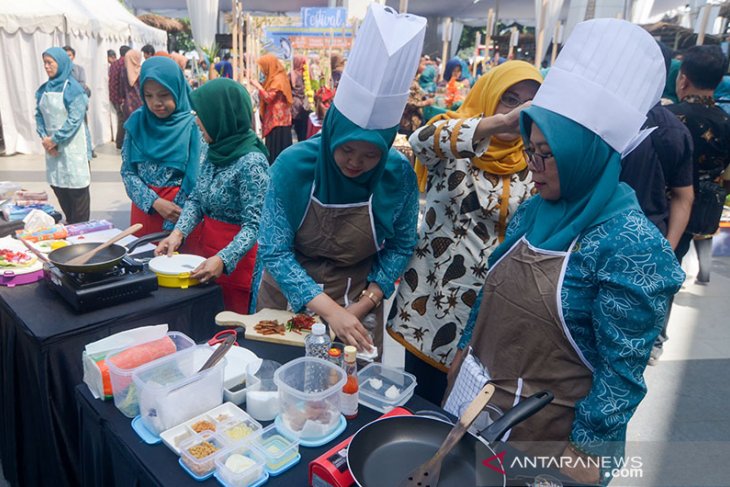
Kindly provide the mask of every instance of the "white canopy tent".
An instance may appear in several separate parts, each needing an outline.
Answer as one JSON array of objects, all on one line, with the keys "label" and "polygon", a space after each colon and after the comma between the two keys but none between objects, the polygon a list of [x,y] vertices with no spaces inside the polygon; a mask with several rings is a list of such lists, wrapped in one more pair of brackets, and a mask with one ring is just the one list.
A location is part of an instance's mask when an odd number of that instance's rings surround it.
[{"label": "white canopy tent", "polygon": [[160,49],[166,48],[167,37],[165,32],[148,26],[140,21],[115,0],[22,0],[16,2],[0,1],[0,74],[0,116],[7,154],[19,153],[43,153],[40,141],[35,131],[35,91],[47,78],[42,65],[41,52],[52,46],[71,45],[76,51],[76,63],[84,68],[91,95],[88,119],[93,145],[112,140],[112,111],[108,96],[108,69],[106,52],[109,48],[117,51],[120,45],[129,45],[138,49],[147,42]]},{"label": "white canopy tent", "polygon": [[[489,8],[499,10],[499,19],[507,23],[516,21],[524,25],[535,25],[535,0],[408,0],[408,12],[429,17],[451,17],[468,25],[478,25],[487,18]],[[285,13],[290,12],[297,13],[300,7],[321,7],[334,6],[336,2],[332,0],[249,0],[243,3],[247,12]],[[173,16],[186,16],[186,0],[124,0],[127,5],[136,10],[143,11],[151,11]],[[629,7],[635,3],[641,3],[648,8],[649,15],[653,16],[685,4],[689,0],[596,0],[598,11],[607,6],[618,4]],[[562,17],[563,21],[567,16],[567,9],[571,3],[580,4],[586,0],[565,0]],[[220,0],[220,11],[231,11],[231,0]],[[386,4],[396,9],[400,8],[400,0],[386,0]],[[347,6],[350,0],[343,0],[342,5]]]}]

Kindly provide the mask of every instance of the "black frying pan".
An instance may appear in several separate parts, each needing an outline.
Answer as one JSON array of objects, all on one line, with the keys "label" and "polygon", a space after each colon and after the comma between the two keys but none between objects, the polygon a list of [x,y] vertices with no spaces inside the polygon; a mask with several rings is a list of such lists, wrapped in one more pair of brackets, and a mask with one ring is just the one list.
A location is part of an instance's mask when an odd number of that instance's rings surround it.
[{"label": "black frying pan", "polygon": [[[396,487],[414,470],[433,456],[453,427],[451,423],[425,416],[396,416],[377,420],[364,426],[354,435],[348,448],[347,456],[348,466],[358,487]],[[470,434],[465,434],[444,460],[438,487],[462,487],[476,485],[476,445],[483,441]],[[480,434],[490,444],[500,439],[509,429],[533,415],[553,400],[553,393],[545,391],[533,395],[508,411]],[[489,469],[490,477],[485,485],[504,486],[506,481],[505,475]],[[496,455],[489,445],[485,446]]]},{"label": "black frying pan", "polygon": [[169,235],[170,231],[163,231],[146,235],[134,241],[127,247],[117,244],[113,244],[95,255],[86,264],[80,265],[67,265],[65,263],[97,247],[101,243],[83,243],[70,245],[54,250],[48,254],[48,259],[57,267],[62,271],[78,273],[89,273],[102,272],[115,266],[131,251],[140,245],[151,242],[160,240]]}]

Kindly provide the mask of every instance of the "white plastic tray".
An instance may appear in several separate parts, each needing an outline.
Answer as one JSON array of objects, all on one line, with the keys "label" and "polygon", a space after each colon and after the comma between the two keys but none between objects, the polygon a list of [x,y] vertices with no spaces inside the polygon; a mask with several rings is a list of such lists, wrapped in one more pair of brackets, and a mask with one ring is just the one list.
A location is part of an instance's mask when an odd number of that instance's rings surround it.
[{"label": "white plastic tray", "polygon": [[[250,425],[254,433],[262,429],[261,424],[254,420],[244,411],[232,403],[227,402],[220,405],[179,425],[164,431],[159,435],[165,445],[178,455],[180,455],[179,445],[189,438],[196,434],[191,428],[192,425],[202,420],[207,420],[216,424],[216,433],[222,432],[222,428],[231,422],[243,421]],[[226,418],[217,419],[222,415],[226,416]]]}]

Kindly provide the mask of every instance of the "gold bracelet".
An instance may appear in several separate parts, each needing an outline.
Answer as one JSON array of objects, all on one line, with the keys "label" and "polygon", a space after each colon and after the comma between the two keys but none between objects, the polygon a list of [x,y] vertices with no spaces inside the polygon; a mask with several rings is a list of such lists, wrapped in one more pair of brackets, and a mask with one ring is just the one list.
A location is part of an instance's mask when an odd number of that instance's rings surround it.
[{"label": "gold bracelet", "polygon": [[361,297],[365,297],[367,298],[373,303],[374,307],[378,307],[379,303],[380,302],[375,299],[375,294],[371,291],[366,290],[368,289],[364,289],[361,294]]}]

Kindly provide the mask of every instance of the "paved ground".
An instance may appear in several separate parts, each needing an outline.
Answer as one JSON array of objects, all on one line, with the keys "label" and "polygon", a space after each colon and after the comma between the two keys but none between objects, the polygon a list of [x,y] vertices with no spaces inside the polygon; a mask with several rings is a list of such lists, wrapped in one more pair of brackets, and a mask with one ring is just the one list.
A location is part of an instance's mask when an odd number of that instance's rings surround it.
[{"label": "paved ground", "polygon": [[[611,485],[644,486],[729,486],[730,482],[730,424],[728,417],[730,395],[730,257],[714,258],[711,283],[706,286],[695,286],[696,262],[692,249],[685,262],[688,278],[685,286],[676,297],[669,328],[670,339],[665,346],[665,352],[658,365],[648,368],[645,375],[649,391],[629,425],[627,453],[640,456],[644,468],[623,472],[627,478],[614,480]],[[112,144],[96,148],[99,157],[93,160],[91,194],[92,218],[105,218],[124,228],[129,222],[129,202],[119,176],[120,158]],[[28,189],[47,189],[43,157],[18,155],[0,158],[0,180],[11,180],[22,184]],[[385,362],[391,365],[403,366],[402,348],[389,339],[385,346]],[[6,486],[0,471],[0,487]]]}]

